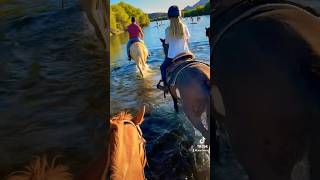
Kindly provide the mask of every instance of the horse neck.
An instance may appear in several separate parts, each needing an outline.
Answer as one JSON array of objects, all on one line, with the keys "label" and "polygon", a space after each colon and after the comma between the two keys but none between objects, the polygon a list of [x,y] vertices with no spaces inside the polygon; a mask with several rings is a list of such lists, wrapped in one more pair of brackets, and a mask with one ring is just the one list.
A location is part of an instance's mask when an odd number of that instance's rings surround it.
[{"label": "horse neck", "polygon": [[144,150],[143,152],[140,146],[141,146],[141,141],[143,140],[142,135],[142,133],[139,126],[137,125],[127,125],[125,131],[127,132],[124,137],[125,137],[124,141],[126,149],[130,150],[126,151],[124,156],[127,157],[126,159],[127,163],[129,158],[133,161],[130,161],[127,168],[124,168],[124,172],[127,176],[125,177],[128,179],[139,179],[144,178],[144,163],[143,161],[145,157]]},{"label": "horse neck", "polygon": [[140,146],[141,140],[138,138],[143,136],[139,134],[139,126],[134,125],[132,122],[128,121],[129,123],[124,122],[119,124],[117,127],[117,131],[115,134],[111,134],[109,143],[110,147],[110,168],[112,169],[112,173],[110,170],[110,175],[111,179],[144,179],[144,172],[143,174],[144,164],[140,162],[142,162],[142,158],[144,158],[144,153],[140,155],[139,150],[140,152]]}]

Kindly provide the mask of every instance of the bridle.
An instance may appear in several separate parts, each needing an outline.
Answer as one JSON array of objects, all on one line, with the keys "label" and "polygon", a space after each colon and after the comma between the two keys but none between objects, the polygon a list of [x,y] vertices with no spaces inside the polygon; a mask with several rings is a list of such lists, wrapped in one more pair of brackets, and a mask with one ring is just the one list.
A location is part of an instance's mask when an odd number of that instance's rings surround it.
[{"label": "bridle", "polygon": [[[138,137],[141,143],[139,145],[139,154],[140,156],[143,150],[144,155],[141,159],[141,164],[143,168],[144,168],[147,163],[146,152],[145,146],[146,142],[144,138],[143,139],[143,134],[141,129],[139,125],[134,124],[131,120],[123,120],[124,126],[127,125],[131,125],[135,127],[138,132]],[[106,175],[107,179],[109,174],[110,174],[110,169],[109,171],[110,165],[110,153],[111,153],[110,149],[110,145],[108,145],[107,150],[107,156],[106,171]],[[142,172],[144,177],[144,169]]]},{"label": "bridle", "polygon": [[139,153],[141,156],[141,152],[144,151],[144,156],[142,160],[141,159],[142,167],[144,167],[147,163],[146,153],[145,146],[146,142],[144,138],[143,139],[143,134],[141,129],[139,125],[134,124],[131,120],[124,120],[125,125],[128,124],[132,125],[137,129],[138,133],[139,140],[142,142],[139,144]]}]

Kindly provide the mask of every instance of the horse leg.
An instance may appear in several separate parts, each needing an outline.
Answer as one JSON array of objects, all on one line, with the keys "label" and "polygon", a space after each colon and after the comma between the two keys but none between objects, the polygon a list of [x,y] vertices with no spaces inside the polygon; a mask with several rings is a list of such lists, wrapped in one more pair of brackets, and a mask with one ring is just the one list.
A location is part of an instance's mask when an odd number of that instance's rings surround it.
[{"label": "horse leg", "polygon": [[178,103],[177,102],[177,98],[175,97],[171,94],[171,96],[173,100],[174,104],[174,108],[177,113],[179,112]]},{"label": "horse leg", "polygon": [[136,63],[139,71],[142,77],[144,77],[143,72],[141,66],[141,65],[137,60],[137,63]]},{"label": "horse leg", "polygon": [[186,114],[188,118],[196,129],[200,131],[203,137],[207,138],[206,139],[207,141],[210,137],[209,132],[204,126],[201,120],[201,114],[205,111],[195,111],[191,103],[186,104],[184,103],[182,104],[184,111]]},{"label": "horse leg", "polygon": [[177,97],[176,90],[175,92],[176,88],[174,87],[170,87],[170,90],[169,91],[171,96],[173,100],[174,106],[175,111],[178,113],[179,111]]}]

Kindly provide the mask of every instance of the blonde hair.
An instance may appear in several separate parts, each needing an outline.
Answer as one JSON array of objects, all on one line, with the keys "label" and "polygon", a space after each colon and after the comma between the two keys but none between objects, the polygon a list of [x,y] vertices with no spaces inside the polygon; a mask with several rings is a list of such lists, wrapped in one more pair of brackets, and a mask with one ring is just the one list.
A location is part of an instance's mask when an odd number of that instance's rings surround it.
[{"label": "blonde hair", "polygon": [[185,34],[184,28],[182,20],[183,19],[179,16],[180,17],[174,17],[169,19],[170,21],[170,25],[168,29],[169,33],[169,35],[171,38],[175,38],[180,39],[184,38]]}]

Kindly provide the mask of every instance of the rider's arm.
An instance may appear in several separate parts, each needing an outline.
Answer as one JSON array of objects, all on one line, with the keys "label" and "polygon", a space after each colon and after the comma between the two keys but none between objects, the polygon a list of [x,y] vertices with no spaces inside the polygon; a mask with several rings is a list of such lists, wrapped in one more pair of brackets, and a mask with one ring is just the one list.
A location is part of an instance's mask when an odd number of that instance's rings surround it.
[{"label": "rider's arm", "polygon": [[139,25],[138,27],[140,32],[140,36],[143,40],[144,38],[144,34],[141,27]]},{"label": "rider's arm", "polygon": [[143,40],[144,38],[144,34],[141,30],[140,34],[142,38]]}]

